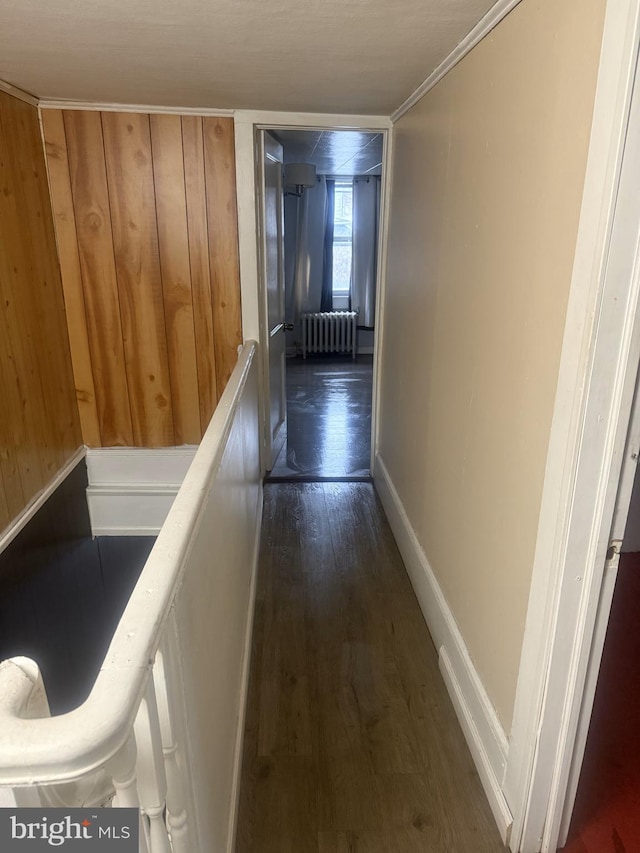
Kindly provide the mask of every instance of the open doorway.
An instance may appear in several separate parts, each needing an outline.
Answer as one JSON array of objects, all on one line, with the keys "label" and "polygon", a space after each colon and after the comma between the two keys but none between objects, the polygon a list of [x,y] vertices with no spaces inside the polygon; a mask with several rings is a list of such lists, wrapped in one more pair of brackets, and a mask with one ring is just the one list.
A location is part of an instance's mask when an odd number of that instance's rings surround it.
[{"label": "open doorway", "polygon": [[268,132],[281,145],[284,167],[284,281],[285,289],[287,438],[274,461],[268,480],[370,479],[373,369],[383,143],[383,133],[351,130],[300,130],[276,129]]},{"label": "open doorway", "polygon": [[640,850],[640,622],[637,617],[640,610],[640,477],[637,469],[619,562],[591,717],[575,802],[567,835],[566,853],[595,853]]},{"label": "open doorway", "polygon": [[559,842],[567,853],[598,853],[605,850],[622,851],[640,850],[640,620],[640,470],[637,464],[640,441],[640,376],[637,376],[617,494],[593,640],[593,652],[585,687],[583,714],[579,725]]}]

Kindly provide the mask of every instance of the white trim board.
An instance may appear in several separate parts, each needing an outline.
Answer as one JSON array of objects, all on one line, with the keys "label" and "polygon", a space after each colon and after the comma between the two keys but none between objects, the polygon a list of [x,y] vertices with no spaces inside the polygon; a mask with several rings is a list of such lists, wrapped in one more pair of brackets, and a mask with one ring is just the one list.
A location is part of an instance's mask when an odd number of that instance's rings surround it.
[{"label": "white trim board", "polygon": [[440,667],[503,842],[508,843],[513,819],[502,790],[502,781],[507,763],[509,746],[505,733],[474,666],[463,638],[425,554],[419,542],[382,458],[376,455],[374,481],[431,635],[439,651]]},{"label": "white trim board", "polygon": [[38,99],[33,95],[5,81],[0,80],[0,90],[33,106],[38,106]]},{"label": "white trim board", "polygon": [[[237,110],[234,115],[239,256],[241,291],[242,325],[244,339],[261,340],[259,258],[257,204],[259,189],[257,172],[256,145],[256,133],[258,129],[278,128],[283,129],[315,130],[330,129],[339,130],[352,129],[391,133],[391,123],[389,117],[266,111]],[[388,178],[383,174],[383,187]]]},{"label": "white trim board", "polygon": [[235,110],[227,109],[171,106],[135,104],[88,102],[58,99],[43,99],[34,102],[42,109],[74,110],[108,112],[124,112],[148,114],[166,114],[196,116],[204,116],[233,117]]},{"label": "white trim board", "polygon": [[87,497],[93,535],[157,535],[164,521],[196,452],[196,446],[185,446],[156,449],[132,448],[100,448],[87,450],[87,463],[89,483]]},{"label": "white trim board", "polygon": [[[381,218],[380,222],[377,285],[373,385],[372,454],[377,442],[379,396],[378,392],[379,378],[378,362],[382,337],[384,292],[386,271],[384,261],[388,227],[390,191],[391,137],[393,129],[389,118],[380,116],[363,116],[328,114],[237,111],[234,118],[235,126],[236,179],[237,197],[239,257],[243,336],[247,339],[262,340],[261,308],[262,294],[259,239],[258,206],[261,195],[256,142],[258,130],[271,128],[312,130],[317,129],[355,129],[383,132],[383,169],[381,191]],[[268,391],[262,389],[263,399],[268,398]],[[258,355],[262,358],[262,347]]]},{"label": "white trim board", "polygon": [[[236,188],[241,299],[242,328],[244,340],[251,339],[260,341],[261,333],[259,294],[259,265],[257,203],[256,195],[258,183],[256,174],[255,127],[252,118],[236,115],[234,122],[235,135]],[[257,354],[262,358],[261,347]]]},{"label": "white trim board", "polygon": [[376,298],[374,328],[372,394],[372,409],[370,451],[370,471],[375,471],[375,461],[379,443],[381,410],[381,360],[383,352],[387,279],[387,255],[393,175],[393,156],[394,134],[393,125],[383,136],[383,163],[381,187],[376,273]]},{"label": "white trim board", "polygon": [[522,1],[520,0],[498,0],[468,34],[433,71],[426,79],[403,103],[391,116],[391,121],[395,123],[432,89],[451,70],[488,34]]},{"label": "white trim board", "polygon": [[391,127],[391,121],[388,116],[376,115],[364,115],[320,113],[267,111],[251,110],[237,110],[234,114],[237,121],[254,125],[258,128],[267,130],[273,128],[307,130],[348,130],[377,131],[386,130]]},{"label": "white trim board", "polygon": [[27,506],[11,523],[5,530],[0,532],[0,553],[5,550],[8,546],[24,528],[46,502],[53,493],[69,475],[76,466],[85,458],[86,448],[81,446],[41,491],[37,493]]}]

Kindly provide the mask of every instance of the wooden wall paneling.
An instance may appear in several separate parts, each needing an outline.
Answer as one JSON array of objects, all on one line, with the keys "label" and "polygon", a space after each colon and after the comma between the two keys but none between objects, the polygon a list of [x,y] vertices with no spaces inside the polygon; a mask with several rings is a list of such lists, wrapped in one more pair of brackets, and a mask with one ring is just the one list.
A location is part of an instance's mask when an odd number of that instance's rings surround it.
[{"label": "wooden wall paneling", "polygon": [[[28,501],[27,495],[40,489],[39,460],[34,447],[29,447],[26,442],[21,446],[19,431],[25,430],[14,366],[10,360],[7,344],[8,340],[6,325],[3,321],[4,312],[0,312],[0,384],[1,394],[0,415],[0,486],[3,508],[1,512],[0,530],[4,529],[24,508]],[[3,275],[3,270],[0,264],[0,279]]]},{"label": "wooden wall paneling", "polygon": [[156,114],[104,113],[85,111],[44,111],[43,119],[72,350],[84,439],[89,445],[161,446],[199,442],[237,358],[237,347],[242,339],[241,327],[233,120]]},{"label": "wooden wall paneling", "polygon": [[[0,531],[6,528],[9,524],[13,517],[10,511],[6,496],[7,492],[7,488],[5,484],[1,465],[0,468]],[[2,434],[0,430],[0,442],[2,439]]]},{"label": "wooden wall paneling", "polygon": [[181,122],[180,115],[150,115],[150,123],[160,262],[170,377],[175,445],[197,444],[201,437],[196,347],[185,188],[185,176]]},{"label": "wooden wall paneling", "polygon": [[[0,473],[2,480],[3,503],[7,505],[7,514],[3,514],[0,530],[4,529],[25,507],[31,494],[35,494],[42,486],[42,478],[35,434],[25,421],[17,374],[3,310],[0,314],[0,381],[1,397],[0,420]],[[0,284],[5,276],[3,266],[0,262]],[[5,296],[0,287],[0,296],[5,306]]]},{"label": "wooden wall paneling", "polygon": [[28,281],[22,281],[20,295],[23,299],[36,344],[36,364],[45,407],[41,414],[42,433],[48,437],[50,450],[45,467],[47,483],[77,449],[81,441],[79,418],[76,404],[65,311],[43,146],[37,109],[13,98],[12,105],[16,119],[12,138],[15,161],[21,167],[14,169],[20,233],[25,255]]},{"label": "wooden wall paneling", "polygon": [[[41,285],[39,292],[33,292],[38,311],[41,339],[46,340],[46,350],[40,350],[43,361],[41,375],[47,384],[44,390],[48,401],[47,418],[49,427],[57,436],[59,453],[55,472],[75,453],[82,442],[81,429],[74,384],[64,297],[46,167],[46,160],[38,112],[32,109],[22,115],[25,119],[23,140],[17,143],[26,151],[30,162],[35,164],[30,177],[33,202],[37,207],[32,234],[30,250],[33,254],[38,281]],[[52,423],[52,411],[56,419]]]},{"label": "wooden wall paneling", "polygon": [[100,114],[96,112],[64,111],[64,120],[81,271],[86,311],[87,328],[91,357],[101,442],[103,446],[132,446],[133,435],[124,352],[123,337],[112,237],[111,216],[104,158],[104,146]]},{"label": "wooden wall paneling", "polygon": [[[8,255],[9,242],[5,239],[0,242],[0,297],[2,304],[0,315],[0,386],[1,390],[0,435],[0,469],[2,473],[6,501],[12,518],[19,514],[29,500],[29,496],[36,493],[42,486],[43,479],[38,438],[35,421],[28,417],[32,412],[33,401],[24,397],[19,377],[19,365],[23,364],[22,352],[15,349],[13,344],[14,332],[18,328],[19,317],[16,313],[12,290],[9,286],[11,279],[11,259]],[[11,194],[8,190],[4,165],[0,157],[0,222],[6,223]],[[34,370],[32,362],[27,362],[27,370]]]},{"label": "wooden wall paneling", "polygon": [[237,212],[235,168],[234,133],[233,120],[228,118],[205,117],[203,121],[205,148],[205,171],[212,294],[214,339],[218,392],[223,390],[237,359],[237,347],[242,341],[241,311],[240,299]]},{"label": "wooden wall paneling", "polygon": [[36,108],[8,96],[2,106],[5,189],[9,194],[2,230],[9,262],[9,278],[4,284],[6,308],[12,301],[13,325],[10,336],[21,392],[30,409],[29,419],[36,430],[36,445],[40,452],[42,478],[39,487],[43,486],[75,451],[81,440],[71,372],[68,340],[44,159]]},{"label": "wooden wall paneling", "polygon": [[0,219],[2,234],[0,245],[0,295],[2,303],[4,325],[0,346],[2,366],[4,416],[9,442],[7,454],[18,467],[22,489],[17,489],[17,479],[12,477],[11,493],[7,496],[9,504],[14,506],[17,514],[47,481],[47,471],[56,467],[52,458],[51,439],[47,426],[46,405],[37,358],[39,345],[31,302],[32,272],[28,256],[27,233],[31,217],[24,221],[18,197],[21,191],[21,172],[25,167],[20,153],[15,150],[16,117],[12,97],[0,94],[0,149],[4,153],[0,160]]},{"label": "wooden wall paneling", "polygon": [[0,92],[0,297],[2,304],[0,315],[0,509],[0,528],[6,527],[50,481],[80,445],[81,437],[72,376],[67,329],[37,108]]},{"label": "wooden wall paneling", "polygon": [[113,242],[123,327],[125,354],[134,440],[136,446],[166,446],[174,443],[174,435],[170,383],[159,256],[149,119],[148,115],[128,113],[102,113],[101,117],[104,135],[107,177],[111,207]]},{"label": "wooden wall paneling", "polygon": [[215,409],[218,398],[214,341],[213,318],[207,219],[207,203],[205,183],[204,147],[202,117],[182,116],[182,129],[186,203],[196,348],[200,419],[201,431],[204,432]]},{"label": "wooden wall paneling", "polygon": [[[33,363],[25,359],[23,350],[12,330],[5,327],[0,332],[0,380],[2,387],[2,408],[0,438],[2,445],[0,452],[0,466],[6,491],[6,498],[12,519],[18,515],[51,478],[47,476],[48,468],[46,461],[49,444],[41,445],[41,421],[36,415],[44,404],[42,394],[36,394],[37,390],[21,381],[24,372],[33,369]],[[6,306],[5,291],[2,287],[1,298]],[[11,313],[10,320],[15,320],[15,313]]]},{"label": "wooden wall paneling", "polygon": [[77,401],[84,443],[90,446],[101,446],[100,426],[95,391],[78,246],[63,114],[61,110],[42,110],[42,119],[53,209],[55,220],[66,312]]},{"label": "wooden wall paneling", "polygon": [[52,457],[47,469],[47,482],[76,451],[82,440],[74,387],[69,342],[49,189],[38,111],[20,103],[19,108],[22,119],[15,144],[32,167],[22,172],[21,189],[21,224],[25,223],[30,216],[30,227],[26,229],[29,256],[32,260],[33,278],[31,284],[26,290],[30,297],[30,310],[34,324],[38,366],[45,404],[44,416],[52,439]]}]

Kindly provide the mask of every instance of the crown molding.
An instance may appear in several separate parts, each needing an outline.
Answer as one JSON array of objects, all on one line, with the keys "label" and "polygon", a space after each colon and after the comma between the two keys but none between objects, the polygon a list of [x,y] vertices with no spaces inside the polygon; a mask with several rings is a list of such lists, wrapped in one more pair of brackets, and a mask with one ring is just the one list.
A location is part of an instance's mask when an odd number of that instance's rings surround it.
[{"label": "crown molding", "polygon": [[519,4],[522,0],[498,0],[478,23],[444,60],[391,116],[391,122],[395,123],[404,115],[420,100],[451,70],[490,32]]},{"label": "crown molding", "polygon": [[39,103],[37,98],[33,95],[5,81],[0,80],[0,91],[4,92],[25,102],[37,107]]},{"label": "crown molding", "polygon": [[233,117],[236,112],[231,109],[201,108],[139,104],[106,103],[56,99],[43,99],[38,102],[40,109],[51,109],[106,112],[123,112],[153,114],[166,114],[204,116]]}]

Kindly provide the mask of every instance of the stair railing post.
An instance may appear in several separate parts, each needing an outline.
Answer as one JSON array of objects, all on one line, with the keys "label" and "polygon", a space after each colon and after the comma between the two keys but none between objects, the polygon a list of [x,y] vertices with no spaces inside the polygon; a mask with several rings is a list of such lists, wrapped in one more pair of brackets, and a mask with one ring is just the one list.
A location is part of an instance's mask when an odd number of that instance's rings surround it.
[{"label": "stair railing post", "polygon": [[138,779],[138,788],[141,806],[149,821],[149,841],[150,853],[172,853],[164,817],[166,804],[167,786],[157,705],[153,678],[150,678],[135,720],[134,729],[138,752],[136,767]]},{"label": "stair railing post", "polygon": [[181,743],[185,730],[179,686],[180,682],[180,667],[175,628],[175,615],[172,608],[165,630],[154,668],[154,677],[167,782],[167,823],[173,849],[173,853],[193,853],[193,845],[190,839],[187,804],[190,800],[184,768],[184,755]]},{"label": "stair railing post", "polygon": [[[116,807],[141,808],[138,793],[136,771],[136,765],[137,751],[135,737],[132,732],[125,744],[107,764],[104,768],[112,779],[115,793],[113,804]],[[140,826],[139,849],[140,853],[149,853],[148,830],[147,822],[140,812]]]}]

